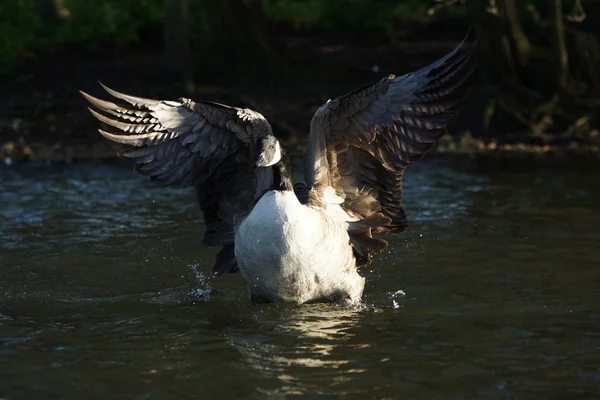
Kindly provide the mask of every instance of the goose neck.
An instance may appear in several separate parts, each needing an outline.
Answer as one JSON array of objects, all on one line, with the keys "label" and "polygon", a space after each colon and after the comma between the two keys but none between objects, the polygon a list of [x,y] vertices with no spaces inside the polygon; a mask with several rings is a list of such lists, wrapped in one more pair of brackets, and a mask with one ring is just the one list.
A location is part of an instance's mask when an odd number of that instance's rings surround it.
[{"label": "goose neck", "polygon": [[273,165],[274,179],[274,189],[282,191],[293,191],[293,186],[291,168],[290,162],[286,152],[282,150],[281,160],[277,164]]}]

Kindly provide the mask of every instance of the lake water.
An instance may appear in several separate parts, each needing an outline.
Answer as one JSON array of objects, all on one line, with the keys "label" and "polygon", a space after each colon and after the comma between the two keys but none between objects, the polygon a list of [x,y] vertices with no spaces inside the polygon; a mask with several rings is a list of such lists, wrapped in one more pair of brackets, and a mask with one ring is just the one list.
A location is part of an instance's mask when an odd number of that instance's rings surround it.
[{"label": "lake water", "polygon": [[367,278],[363,310],[350,310],[334,305],[251,305],[239,274],[212,280],[210,271],[215,250],[200,246],[202,223],[191,193],[157,187],[122,166],[76,166],[54,167],[27,165],[0,169],[0,399],[176,399],[245,398],[510,399],[600,399],[600,175],[597,167],[543,167],[515,162],[510,166],[424,159],[405,173],[405,201],[411,222],[408,233],[388,236],[391,246],[363,271]]}]

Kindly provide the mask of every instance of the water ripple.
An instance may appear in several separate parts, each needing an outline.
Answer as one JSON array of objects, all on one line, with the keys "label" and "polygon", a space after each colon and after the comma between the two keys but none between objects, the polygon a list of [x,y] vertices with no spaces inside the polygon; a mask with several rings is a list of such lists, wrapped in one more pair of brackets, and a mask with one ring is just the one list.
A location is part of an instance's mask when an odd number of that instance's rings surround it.
[{"label": "water ripple", "polygon": [[403,398],[501,398],[600,397],[597,360],[600,293],[600,255],[595,249],[600,241],[600,177],[564,169],[487,169],[438,161],[417,163],[405,172],[404,200],[410,219],[408,232],[387,236],[391,245],[361,272],[367,277],[363,307],[351,310],[333,305],[251,305],[239,274],[215,279],[210,274],[216,249],[201,246],[202,222],[191,191],[162,189],[117,166],[94,166],[0,168],[0,294],[0,393],[8,398],[114,398],[153,398],[310,397]]}]

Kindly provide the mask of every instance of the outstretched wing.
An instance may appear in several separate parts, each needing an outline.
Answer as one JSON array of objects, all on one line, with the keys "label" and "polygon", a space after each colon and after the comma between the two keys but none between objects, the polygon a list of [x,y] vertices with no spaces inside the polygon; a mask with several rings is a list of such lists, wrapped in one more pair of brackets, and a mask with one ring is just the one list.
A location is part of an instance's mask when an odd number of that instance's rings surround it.
[{"label": "outstretched wing", "polygon": [[160,101],[131,96],[114,91],[103,85],[104,89],[115,98],[125,101],[123,105],[101,100],[81,92],[92,105],[90,111],[97,119],[116,129],[109,131],[99,130],[102,135],[112,141],[132,146],[119,153],[121,157],[133,161],[138,172],[167,186],[195,188],[200,206],[203,211],[206,227],[203,243],[207,245],[221,245],[226,246],[217,257],[215,272],[219,274],[236,270],[233,254],[233,228],[235,216],[248,211],[255,195],[255,184],[253,155],[255,142],[258,138],[272,133],[270,125],[262,115],[252,110],[232,107],[212,102],[196,102],[182,98],[177,101]]},{"label": "outstretched wing", "polygon": [[458,114],[455,107],[465,95],[465,84],[472,71],[469,67],[469,61],[474,51],[473,47],[463,52],[464,42],[446,56],[415,72],[396,77],[392,74],[374,84],[329,101],[317,110],[312,120],[306,159],[306,181],[326,201],[334,189],[341,207],[352,221],[348,226],[359,263],[368,262],[370,252],[384,248],[387,242],[380,240],[371,239],[371,233],[401,231],[406,229],[407,217],[402,205],[402,175],[405,167],[422,157],[442,134],[445,128]]}]

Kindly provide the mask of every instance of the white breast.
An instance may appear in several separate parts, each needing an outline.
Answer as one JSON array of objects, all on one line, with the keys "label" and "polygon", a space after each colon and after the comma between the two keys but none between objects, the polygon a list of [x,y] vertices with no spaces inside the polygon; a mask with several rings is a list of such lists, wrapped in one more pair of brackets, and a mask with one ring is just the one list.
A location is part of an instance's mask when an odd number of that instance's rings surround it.
[{"label": "white breast", "polygon": [[240,224],[236,232],[235,245],[236,260],[251,292],[255,295],[270,300],[281,300],[303,302],[333,295],[338,292],[352,292],[352,297],[360,297],[365,281],[357,274],[347,232],[343,224],[328,217],[324,213],[301,204],[293,192],[269,191],[261,198],[252,211]]},{"label": "white breast", "polygon": [[300,203],[293,192],[269,191],[261,198],[252,211],[242,222],[236,231],[236,242],[240,241],[250,247],[245,254],[239,254],[243,258],[247,256],[264,257],[278,257],[278,254],[270,254],[269,249],[276,253],[286,253],[293,249],[312,248],[319,240],[319,236],[323,236],[322,222],[318,213]]}]

